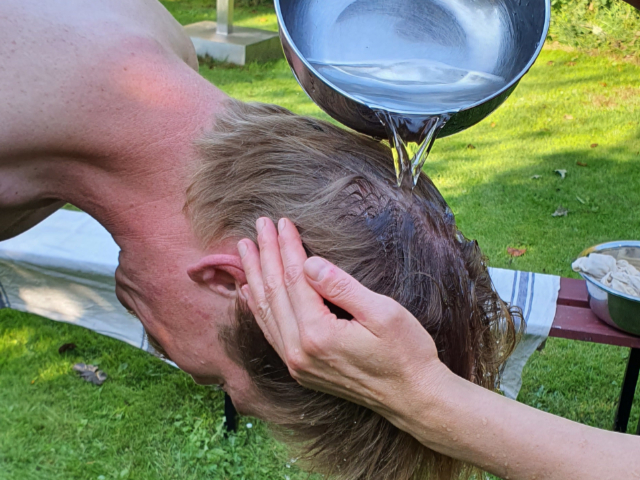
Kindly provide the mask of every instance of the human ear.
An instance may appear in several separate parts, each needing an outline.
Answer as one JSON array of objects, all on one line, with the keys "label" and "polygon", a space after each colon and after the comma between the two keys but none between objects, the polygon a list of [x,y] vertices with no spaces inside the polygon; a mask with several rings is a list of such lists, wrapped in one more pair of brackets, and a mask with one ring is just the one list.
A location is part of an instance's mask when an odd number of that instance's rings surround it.
[{"label": "human ear", "polygon": [[190,278],[199,285],[207,287],[212,291],[227,297],[234,298],[239,294],[239,290],[246,284],[246,277],[239,257],[232,255],[210,255],[203,258],[195,265],[189,268],[187,272]]}]

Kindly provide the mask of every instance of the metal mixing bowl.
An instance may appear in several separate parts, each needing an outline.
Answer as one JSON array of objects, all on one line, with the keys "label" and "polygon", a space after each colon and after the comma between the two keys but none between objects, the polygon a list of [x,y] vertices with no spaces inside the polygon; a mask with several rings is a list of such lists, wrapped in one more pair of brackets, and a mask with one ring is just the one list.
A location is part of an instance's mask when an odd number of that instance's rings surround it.
[{"label": "metal mixing bowl", "polygon": [[[587,282],[590,307],[599,318],[612,326],[631,334],[640,336],[640,298],[631,296],[614,290],[604,285],[590,276],[580,273]],[[583,251],[579,256],[583,257],[593,253],[598,253],[612,256],[618,260],[626,260],[640,271],[640,241],[616,241],[593,246]]]},{"label": "metal mixing bowl", "polygon": [[[416,142],[425,128],[425,116],[450,113],[451,117],[438,136],[443,137],[463,130],[479,122],[504,102],[537,58],[547,35],[550,16],[550,0],[276,0],[275,4],[285,55],[299,83],[313,101],[335,119],[354,130],[379,138],[386,138],[387,134],[375,111],[380,109],[403,115],[406,121],[400,134],[407,140]],[[336,65],[375,64],[382,62],[404,62],[409,69],[413,63],[426,61],[449,66],[458,70],[485,74],[504,80],[496,89],[482,90],[481,97],[465,98],[467,91],[459,90],[449,95],[447,108],[434,106],[428,93],[418,100],[413,86],[388,86],[389,104],[383,105],[368,97],[361,84],[360,91],[354,91],[357,82],[335,83],[316,66],[320,63]],[[443,80],[442,85],[455,85]]]}]

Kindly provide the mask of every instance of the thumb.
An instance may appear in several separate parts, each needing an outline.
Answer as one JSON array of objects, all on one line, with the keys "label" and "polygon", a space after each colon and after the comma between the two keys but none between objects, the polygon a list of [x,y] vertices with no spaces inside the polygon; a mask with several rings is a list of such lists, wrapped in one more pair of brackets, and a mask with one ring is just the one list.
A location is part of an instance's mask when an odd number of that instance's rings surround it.
[{"label": "thumb", "polygon": [[377,294],[366,288],[351,276],[331,263],[319,257],[311,257],[304,263],[304,272],[308,282],[316,291],[319,295],[349,313],[362,324],[370,323],[386,317],[394,312],[393,308],[397,303],[391,299]]}]

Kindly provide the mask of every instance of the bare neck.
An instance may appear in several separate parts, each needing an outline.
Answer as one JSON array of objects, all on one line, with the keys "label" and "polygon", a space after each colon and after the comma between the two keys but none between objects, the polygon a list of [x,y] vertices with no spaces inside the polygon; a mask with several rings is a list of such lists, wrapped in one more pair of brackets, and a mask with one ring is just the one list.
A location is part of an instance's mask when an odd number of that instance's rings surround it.
[{"label": "bare neck", "polygon": [[122,250],[149,248],[153,245],[160,245],[193,243],[192,235],[183,213],[186,191],[191,173],[199,158],[194,143],[206,129],[212,128],[216,114],[222,107],[224,95],[204,80],[199,82],[189,105],[183,107],[188,113],[176,112],[174,124],[154,117],[146,128],[140,128],[141,132],[154,131],[143,148],[120,149],[114,154],[75,161],[64,160],[57,162],[53,169],[58,181],[52,196],[67,201],[93,216],[110,232]]}]

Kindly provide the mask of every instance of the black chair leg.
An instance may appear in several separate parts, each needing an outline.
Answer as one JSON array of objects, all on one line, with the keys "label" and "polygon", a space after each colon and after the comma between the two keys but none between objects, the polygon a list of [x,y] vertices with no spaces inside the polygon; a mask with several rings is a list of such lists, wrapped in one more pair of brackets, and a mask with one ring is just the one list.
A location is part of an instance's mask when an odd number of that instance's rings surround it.
[{"label": "black chair leg", "polygon": [[[640,349],[633,348],[631,350],[626,370],[618,407],[615,419],[614,431],[626,433],[631,410],[640,371]],[[638,434],[640,434],[640,424],[639,426]]]},{"label": "black chair leg", "polygon": [[224,407],[225,421],[225,427],[228,432],[237,432],[237,412],[235,408],[229,395],[225,393],[225,403]]}]

